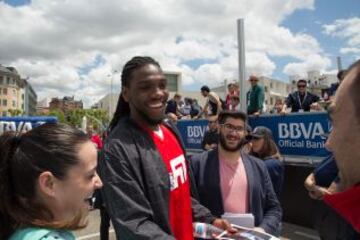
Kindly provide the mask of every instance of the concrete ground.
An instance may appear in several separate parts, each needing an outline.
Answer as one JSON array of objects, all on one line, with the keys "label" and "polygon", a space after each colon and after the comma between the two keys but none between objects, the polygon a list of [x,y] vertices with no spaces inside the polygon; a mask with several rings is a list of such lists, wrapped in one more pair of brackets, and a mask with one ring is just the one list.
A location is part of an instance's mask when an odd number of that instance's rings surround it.
[{"label": "concrete ground", "polygon": [[[286,240],[290,239],[293,240],[320,240],[317,234],[314,230],[287,223],[283,223],[283,231],[281,239]],[[99,240],[100,238],[99,230],[100,222],[100,215],[98,210],[95,210],[90,213],[89,218],[89,225],[85,229],[74,232],[78,240]],[[110,228],[109,240],[117,240],[113,229]]]}]

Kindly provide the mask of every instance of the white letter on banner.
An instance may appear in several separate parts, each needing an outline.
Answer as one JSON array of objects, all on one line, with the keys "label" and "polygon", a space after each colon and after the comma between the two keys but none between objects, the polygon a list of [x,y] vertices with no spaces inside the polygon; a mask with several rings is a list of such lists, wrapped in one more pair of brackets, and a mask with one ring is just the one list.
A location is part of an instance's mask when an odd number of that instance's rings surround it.
[{"label": "white letter on banner", "polygon": [[193,137],[193,135],[194,135],[192,126],[187,126],[187,136],[189,137]]},{"label": "white letter on banner", "polygon": [[296,139],[297,139],[301,137],[301,133],[299,125],[299,123],[292,123],[288,124],[290,125],[290,134],[291,138]]},{"label": "white letter on banner", "polygon": [[16,132],[16,126],[15,122],[7,122],[6,124],[5,131],[12,131]]},{"label": "white letter on banner", "polygon": [[279,138],[287,138],[289,137],[289,133],[288,126],[286,123],[280,123],[278,124]]},{"label": "white letter on banner", "polygon": [[22,131],[26,131],[26,132],[31,130],[32,128],[32,124],[30,122],[26,122],[23,127]]},{"label": "white letter on banner", "polygon": [[324,135],[324,131],[321,124],[318,122],[317,121],[314,125],[313,133],[312,135],[312,139],[313,139],[318,136],[320,137]]},{"label": "white letter on banner", "polygon": [[306,128],[304,123],[300,123],[300,126],[305,139],[309,139],[310,137],[310,133],[311,135],[313,123],[312,122],[310,123],[308,128]]},{"label": "white letter on banner", "polygon": [[185,160],[184,155],[180,155],[180,156],[170,160],[170,164],[173,176],[173,185],[172,183],[173,189],[174,189],[178,188],[179,184],[179,179],[182,184],[184,184],[187,178],[187,172]]}]

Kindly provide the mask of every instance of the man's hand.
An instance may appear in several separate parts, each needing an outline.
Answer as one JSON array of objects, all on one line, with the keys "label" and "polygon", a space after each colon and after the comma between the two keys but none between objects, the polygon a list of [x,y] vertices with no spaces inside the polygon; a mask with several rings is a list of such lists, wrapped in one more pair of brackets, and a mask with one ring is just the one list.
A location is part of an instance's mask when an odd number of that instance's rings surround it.
[{"label": "man's hand", "polygon": [[259,227],[254,227],[253,230],[264,233],[266,233],[266,232],[263,228]]},{"label": "man's hand", "polygon": [[304,183],[305,188],[309,191],[309,196],[313,199],[317,200],[321,200],[326,194],[331,194],[333,193],[326,188],[318,186],[315,181],[315,177],[313,173],[311,173],[306,179]]},{"label": "man's hand", "polygon": [[[225,230],[229,233],[229,235],[237,233],[237,230],[231,226],[231,225],[227,220],[219,218],[215,219],[212,223],[212,225],[218,228]],[[215,238],[216,238],[216,236],[212,236]]]}]

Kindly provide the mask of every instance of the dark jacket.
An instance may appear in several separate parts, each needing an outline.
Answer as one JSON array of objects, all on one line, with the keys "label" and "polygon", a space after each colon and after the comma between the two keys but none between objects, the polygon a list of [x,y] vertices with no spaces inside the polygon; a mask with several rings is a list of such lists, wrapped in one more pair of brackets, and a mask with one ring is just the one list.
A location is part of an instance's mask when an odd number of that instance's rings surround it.
[{"label": "dark jacket", "polygon": [[264,159],[264,162],[268,171],[274,190],[278,198],[279,200],[280,198],[283,186],[284,176],[284,166],[283,162],[277,159],[271,158],[266,158],[268,159]]},{"label": "dark jacket", "polygon": [[[242,152],[242,158],[247,176],[249,193],[249,212],[253,214],[255,219],[255,226],[261,227],[267,232],[274,235],[279,235],[281,230],[281,224],[282,210],[280,204],[274,191],[272,185],[267,169],[263,161]],[[200,199],[200,203],[209,209],[213,215],[219,217],[224,213],[220,185],[219,161],[218,154],[218,149],[204,152],[198,155],[193,155],[190,162],[193,171]]]},{"label": "dark jacket", "polygon": [[[127,118],[123,118],[110,134],[105,143],[99,164],[100,176],[104,183],[103,190],[104,201],[114,227],[116,233],[117,239],[175,239],[172,235],[169,218],[169,206],[170,184],[168,171],[154,143],[149,135],[133,121]],[[209,210],[199,204],[195,198],[192,199],[193,220],[211,223],[214,219]],[[181,142],[175,128],[166,125],[177,137],[180,143]],[[193,184],[191,190],[192,196],[197,195]],[[189,170],[189,179],[191,184],[193,183],[191,173]]]},{"label": "dark jacket", "polygon": [[319,101],[320,99],[318,96],[313,94],[309,92],[307,92],[302,102],[301,102],[298,91],[294,91],[296,92],[289,94],[289,95],[286,100],[286,103],[287,107],[291,107],[291,112],[297,112],[301,109],[308,112],[310,111],[310,106],[311,104]]},{"label": "dark jacket", "polygon": [[260,112],[262,112],[263,108],[264,98],[264,90],[261,86],[257,85],[251,87],[250,91],[247,92],[247,103],[248,105],[247,110],[248,114],[252,114],[259,111]]},{"label": "dark jacket", "polygon": [[204,137],[202,141],[201,146],[203,150],[206,150],[205,147],[206,144],[210,145],[215,143],[216,144],[218,143],[219,139],[219,134],[217,130],[213,131],[208,130],[208,131],[205,132]]}]

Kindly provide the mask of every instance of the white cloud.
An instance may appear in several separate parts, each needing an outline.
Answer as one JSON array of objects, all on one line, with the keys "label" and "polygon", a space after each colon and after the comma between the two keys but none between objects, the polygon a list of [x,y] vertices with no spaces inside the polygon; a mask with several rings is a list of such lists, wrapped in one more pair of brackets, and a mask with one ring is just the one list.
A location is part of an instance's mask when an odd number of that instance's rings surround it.
[{"label": "white cloud", "polygon": [[354,17],[352,18],[335,20],[332,24],[329,24],[323,25],[323,33],[324,33],[331,36],[341,38],[345,40],[347,46],[344,47],[340,49],[340,53],[345,54],[353,53],[356,54],[360,53],[360,18],[358,17]]},{"label": "white cloud", "polygon": [[[292,57],[300,62],[289,64],[284,71],[293,72],[297,66],[302,70],[318,67],[326,68],[330,63],[316,39],[309,34],[295,33],[282,26],[281,22],[296,11],[302,9],[314,10],[314,0],[291,0],[287,1],[279,0],[264,1],[230,0],[226,1],[216,0],[170,0],[166,1],[152,0],[109,0],[95,1],[79,0],[75,1],[53,0],[33,0],[30,5],[14,8],[0,1],[0,31],[2,35],[0,39],[0,64],[15,66],[23,76],[28,76],[41,97],[67,94],[82,98],[87,106],[110,91],[110,83],[109,74],[115,70],[120,70],[125,62],[135,55],[151,55],[161,63],[163,69],[182,72],[184,87],[196,82],[217,85],[225,79],[233,79],[237,77],[237,57],[236,20],[240,17],[245,18],[246,44],[246,65],[249,72],[255,72],[262,75],[271,75],[277,67],[271,57]],[[79,69],[92,64],[95,57],[100,55],[105,61],[102,65],[96,66],[83,74],[79,74]],[[194,69],[185,62],[201,59],[204,63]],[[119,75],[113,77],[117,89],[119,89]]]},{"label": "white cloud", "polygon": [[302,76],[306,75],[307,71],[316,70],[317,70],[321,72],[325,72],[325,70],[331,66],[331,61],[327,58],[322,57],[318,55],[309,55],[307,59],[305,61],[297,63],[291,63],[286,65],[283,72],[290,76],[293,75],[298,75]]}]

